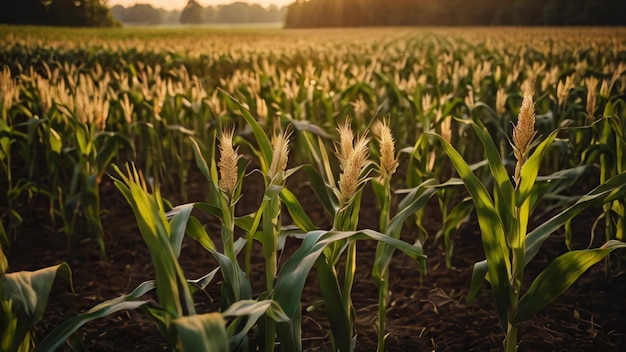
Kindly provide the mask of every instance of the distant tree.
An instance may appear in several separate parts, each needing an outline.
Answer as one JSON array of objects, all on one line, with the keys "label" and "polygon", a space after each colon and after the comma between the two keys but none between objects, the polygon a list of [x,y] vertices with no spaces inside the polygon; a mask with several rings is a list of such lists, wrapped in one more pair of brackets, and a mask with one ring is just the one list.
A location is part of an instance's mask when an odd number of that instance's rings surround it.
[{"label": "distant tree", "polygon": [[156,25],[162,22],[163,13],[148,4],[136,4],[136,5],[126,8],[119,6],[114,6],[111,10],[113,17],[119,21],[126,23],[139,24]]},{"label": "distant tree", "polygon": [[626,1],[603,0],[460,0],[297,0],[288,6],[285,18],[285,27],[327,27],[428,25],[612,25],[626,25]]},{"label": "distant tree", "polygon": [[170,11],[160,8],[157,9],[161,17],[161,23],[164,24],[173,24],[180,23],[181,10],[170,10]]},{"label": "distant tree", "polygon": [[4,0],[0,2],[0,22],[8,24],[47,24],[47,18],[46,6],[40,1],[31,0],[17,1]]},{"label": "distant tree", "polygon": [[114,5],[110,10],[113,17],[115,19],[122,22],[126,15],[126,8],[121,5]]},{"label": "distant tree", "polygon": [[204,22],[203,13],[204,13],[204,9],[197,1],[193,0],[189,0],[187,4],[181,13],[180,18],[180,23],[187,24],[200,24]]},{"label": "distant tree", "polygon": [[58,26],[107,27],[119,25],[119,23],[114,20],[108,7],[106,1],[96,0],[25,0],[17,1],[3,0],[0,4],[0,22],[11,24],[49,25]]},{"label": "distant tree", "polygon": [[562,1],[556,0],[549,0],[543,8],[541,17],[542,19],[542,24],[547,25],[562,25],[566,24],[565,19],[562,15],[561,10],[560,12],[561,6],[559,3]]},{"label": "distant tree", "polygon": [[213,6],[208,6],[210,7],[204,8],[204,13],[203,15],[205,24],[206,23],[215,23],[219,22],[219,9]]},{"label": "distant tree", "polygon": [[254,23],[266,22],[265,21],[265,17],[268,11],[261,6],[257,4],[248,4],[247,18],[247,22]]},{"label": "distant tree", "polygon": [[230,4],[224,5],[219,7],[218,14],[219,22],[228,23],[245,23],[250,22],[250,13],[251,7],[249,4],[242,2],[235,2]]},{"label": "distant tree", "polygon": [[283,22],[286,11],[286,7],[280,7],[273,5],[270,6],[270,7],[265,10],[265,13],[262,20],[258,21],[261,22],[268,22],[272,23],[279,22]]}]

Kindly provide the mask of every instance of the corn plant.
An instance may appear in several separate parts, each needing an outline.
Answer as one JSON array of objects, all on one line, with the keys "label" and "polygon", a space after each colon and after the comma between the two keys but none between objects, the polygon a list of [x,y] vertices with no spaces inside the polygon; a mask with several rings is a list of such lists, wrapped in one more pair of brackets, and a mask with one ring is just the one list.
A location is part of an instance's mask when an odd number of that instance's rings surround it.
[{"label": "corn plant", "polygon": [[[166,213],[164,203],[157,187],[151,194],[142,175],[133,167],[127,167],[127,176],[115,166],[119,179],[115,179],[115,183],[133,209],[143,238],[149,250],[156,274],[156,280],[142,283],[129,294],[100,304],[87,311],[67,320],[54,330],[37,346],[38,350],[52,350],[58,347],[81,326],[92,320],[104,317],[121,310],[143,308],[156,323],[162,335],[169,343],[171,347],[181,351],[191,351],[197,349],[200,343],[207,351],[220,351],[240,348],[243,336],[249,331],[260,316],[266,313],[279,321],[283,321],[287,319],[278,306],[267,300],[256,302],[243,297],[232,304],[221,313],[196,314],[192,292],[198,289],[203,289],[213,278],[217,269],[196,280],[187,280],[178,262],[183,238],[188,229],[196,235],[204,233],[196,225],[191,216],[193,204],[181,205]],[[222,271],[226,274],[232,269],[232,264],[226,256],[218,256]],[[159,305],[153,307],[142,296],[155,289]],[[207,237],[197,237],[216,254],[214,243]],[[225,318],[234,318],[228,327]]]},{"label": "corn plant", "polygon": [[[460,227],[469,220],[469,216],[473,210],[471,199],[462,197],[462,182],[457,178],[451,178],[444,183],[445,178],[450,176],[450,166],[446,163],[445,154],[427,134],[422,134],[418,139],[413,148],[405,148],[405,152],[409,154],[409,159],[407,173],[407,186],[414,187],[428,179],[439,179],[440,184],[437,188],[437,195],[442,221],[442,226],[435,236],[435,241],[443,239],[447,267],[451,268],[454,245],[454,236]],[[453,135],[457,138],[452,127],[452,117],[448,116],[439,122],[440,135],[452,144]],[[424,214],[422,210],[415,214],[415,224],[417,235],[417,239],[423,243],[428,236],[428,232],[420,225]],[[482,161],[471,166],[474,170],[485,165]]]},{"label": "corn plant", "polygon": [[[399,239],[401,229],[406,219],[424,206],[426,202],[434,193],[435,189],[427,186],[432,185],[432,178],[412,189],[404,191],[409,193],[398,206],[397,214],[391,219],[393,195],[391,184],[391,178],[398,166],[398,160],[395,154],[394,138],[389,127],[386,123],[380,123],[378,137],[380,151],[378,168],[380,177],[372,179],[371,183],[380,208],[380,231],[395,239]],[[378,302],[377,347],[377,351],[384,351],[387,334],[385,328],[385,320],[389,294],[389,267],[394,249],[380,242],[377,246],[374,266],[372,270],[372,274],[379,291]],[[426,271],[424,263],[422,263],[422,274]]]},{"label": "corn plant", "polygon": [[71,285],[71,271],[68,264],[64,263],[31,272],[26,271],[7,273],[8,263],[2,245],[0,245],[0,334],[1,338],[0,351],[30,351],[35,342],[30,333],[35,324],[42,319],[54,281],[59,276],[64,276],[70,279]]},{"label": "corn plant", "polygon": [[[2,196],[3,202],[7,207],[0,212],[0,240],[4,240],[7,244],[10,237],[14,237],[16,233],[16,229],[22,222],[22,216],[19,211],[19,205],[20,199],[26,193],[32,193],[34,188],[33,183],[22,175],[16,172],[15,159],[17,148],[23,148],[27,140],[26,134],[19,130],[14,117],[13,106],[19,99],[19,87],[16,82],[12,77],[9,69],[5,67],[0,72],[0,176],[5,187]],[[3,225],[6,221],[7,226]]]},{"label": "corn plant", "polygon": [[[590,147],[589,150],[590,154],[595,154],[594,150],[599,154],[600,184],[607,182],[612,177],[626,172],[625,164],[624,149],[626,145],[624,141],[624,135],[626,132],[626,125],[621,117],[620,119],[615,112],[617,106],[621,104],[622,108],[625,106],[622,100],[618,100],[614,102],[608,102],[604,112],[605,117],[592,125],[593,129],[597,128],[598,132],[597,144]],[[619,199],[603,204],[603,213],[597,221],[604,217],[604,230],[606,242],[612,239],[623,241],[626,237],[625,207],[626,199]],[[611,269],[607,257],[607,270]]]},{"label": "corn plant", "polygon": [[[344,289],[340,290],[335,265],[343,252],[347,252],[348,263],[355,259],[355,240],[367,238],[385,242],[392,248],[399,248],[414,258],[424,260],[419,249],[399,241],[399,226],[404,221],[395,219],[395,238],[370,230],[340,230],[334,227],[357,226],[358,212],[339,214],[350,207],[351,196],[343,197],[344,207],[339,206],[342,193],[355,192],[355,198],[363,184],[356,179],[356,184],[350,184],[343,174],[338,188],[325,186],[318,173],[311,166],[304,166],[316,187],[315,192],[320,194],[324,203],[329,205],[336,219],[335,226],[329,231],[318,230],[292,193],[283,186],[285,178],[298,169],[286,170],[286,137],[284,133],[274,134],[273,143],[244,105],[227,94],[223,94],[229,106],[240,113],[252,129],[257,145],[241,140],[258,156],[266,187],[263,200],[255,213],[236,219],[233,223],[246,231],[248,244],[253,239],[259,240],[264,249],[266,276],[266,292],[261,294],[257,300],[270,298],[282,308],[289,320],[279,321],[269,316],[261,321],[263,348],[271,351],[274,347],[274,329],[282,348],[296,351],[301,350],[300,331],[301,312],[299,308],[300,296],[309,270],[315,265],[321,278],[324,301],[329,311],[333,334],[332,342],[336,349],[354,348],[353,311],[350,299],[355,263],[349,264],[344,277]],[[299,232],[306,233],[303,243],[290,259],[278,270],[276,258],[277,237],[294,231],[282,224],[277,204],[284,204]],[[218,181],[217,166],[221,169],[227,165],[221,160],[232,148],[230,142],[223,143],[220,136],[220,164],[208,164],[202,154],[200,144],[196,142],[196,160],[200,168],[210,181],[212,191],[223,180],[231,179],[239,188],[244,176],[241,170],[236,180],[223,174]],[[355,158],[346,149],[347,161],[352,156],[352,167],[365,163],[365,138],[353,146],[361,152]],[[220,205],[211,200],[212,205],[195,204],[197,208],[206,210],[215,215],[220,214]],[[344,147],[352,146],[351,133],[344,125]],[[427,197],[420,198],[421,192],[413,192],[409,202],[424,202]],[[206,238],[199,243],[207,243],[206,234],[194,230],[196,239]],[[351,175],[360,178],[362,169],[358,168]],[[410,209],[403,213],[404,219],[411,213]],[[327,163],[325,170],[332,170]],[[227,145],[226,150],[222,150],[222,145]],[[324,160],[328,161],[327,154]]]},{"label": "corn plant", "polygon": [[[331,326],[331,341],[333,350],[355,350],[357,335],[354,327],[355,311],[350,297],[356,268],[356,241],[366,235],[382,244],[377,252],[373,274],[381,292],[381,302],[384,308],[387,303],[386,285],[388,268],[394,249],[400,249],[419,261],[422,271],[425,271],[425,258],[418,243],[412,247],[414,251],[406,252],[405,243],[398,240],[401,228],[405,220],[417,210],[424,206],[428,198],[434,194],[434,189],[429,189],[423,185],[409,191],[401,203],[397,214],[390,221],[389,199],[382,201],[381,224],[389,223],[384,233],[370,230],[355,230],[358,225],[361,194],[372,165],[367,159],[366,136],[355,137],[349,124],[345,123],[338,128],[340,139],[336,147],[336,153],[342,167],[339,181],[335,183],[330,161],[323,143],[316,145],[322,160],[322,174],[310,167],[304,168],[311,183],[313,190],[333,219],[332,231],[316,231],[316,241],[320,241],[319,246],[326,241],[323,237],[336,238],[319,250],[322,254],[315,263],[320,281],[320,287]],[[385,158],[392,158],[384,163],[390,173],[395,161],[395,157],[386,139]],[[382,183],[376,190],[379,198],[390,197],[390,191],[385,194],[384,187]],[[339,274],[338,266],[344,256],[343,275]],[[384,323],[378,328],[384,332]],[[282,298],[282,292],[276,291],[277,295]],[[383,307],[380,319],[384,319]],[[306,245],[307,237],[301,248]],[[283,270],[287,268],[288,262]]]},{"label": "corn plant", "polygon": [[133,148],[132,142],[123,134],[106,130],[106,124],[109,112],[109,102],[107,98],[108,81],[107,76],[99,83],[95,83],[89,76],[79,75],[76,82],[71,83],[67,92],[64,84],[59,84],[54,110],[48,111],[50,115],[46,133],[49,137],[47,142],[54,146],[51,153],[45,156],[50,159],[47,165],[53,165],[55,160],[60,158],[68,179],[65,183],[57,179],[57,165],[50,168],[54,185],[56,184],[55,196],[59,203],[58,211],[63,222],[63,231],[68,237],[68,243],[71,249],[78,213],[82,214],[87,226],[87,230],[93,235],[100,248],[102,257],[107,257],[103,238],[104,234],[100,217],[100,185],[110,163],[122,148],[132,152]]},{"label": "corn plant", "polygon": [[[469,122],[483,144],[488,163],[495,180],[493,198],[484,185],[472,172],[469,166],[452,146],[441,137],[437,136],[472,197],[477,212],[486,261],[475,265],[472,281],[473,290],[487,274],[495,301],[499,322],[505,333],[504,345],[505,351],[516,351],[517,331],[520,324],[530,319],[573,284],[584,271],[616,249],[626,247],[625,243],[611,240],[600,248],[568,252],[557,258],[537,276],[527,290],[523,292],[524,269],[537,252],[541,244],[550,233],[565,223],[564,219],[575,215],[574,211],[566,210],[532,232],[528,233],[528,222],[534,200],[538,197],[536,183],[542,155],[556,137],[557,131],[553,132],[537,145],[536,149],[531,153],[532,144],[536,134],[534,127],[535,113],[531,90],[525,92],[517,124],[514,129],[512,145],[517,162],[512,183],[503,165],[498,149],[488,133],[476,123]],[[602,186],[604,201],[614,198],[625,191],[623,184],[616,186],[616,179]],[[595,189],[587,197],[600,193]],[[618,178],[626,177],[623,173]],[[474,291],[468,298],[473,298]]]}]

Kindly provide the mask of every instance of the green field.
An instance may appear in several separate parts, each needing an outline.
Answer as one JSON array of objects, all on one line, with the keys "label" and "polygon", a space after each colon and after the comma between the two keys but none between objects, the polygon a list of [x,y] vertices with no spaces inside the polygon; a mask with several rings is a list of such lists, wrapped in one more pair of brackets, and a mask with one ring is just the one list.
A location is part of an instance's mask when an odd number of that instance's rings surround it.
[{"label": "green field", "polygon": [[[273,28],[138,27],[113,29],[81,29],[0,26],[0,278],[2,352],[37,347],[47,350],[65,342],[84,323],[119,310],[140,308],[153,321],[168,347],[188,351],[209,340],[218,351],[255,349],[294,351],[303,349],[302,325],[309,308],[321,309],[327,328],[322,350],[385,349],[385,317],[394,299],[393,263],[402,251],[415,266],[414,275],[429,277],[427,257],[440,256],[445,270],[454,270],[461,230],[470,227],[479,233],[480,244],[471,280],[457,283],[470,302],[484,285],[493,300],[488,318],[499,324],[498,347],[512,352],[525,335],[517,333],[597,262],[607,281],[624,273],[626,185],[626,28],[461,27],[288,30]],[[109,215],[117,210],[111,192],[125,199],[143,241],[136,247],[149,252],[155,275],[129,296],[68,317],[59,330],[44,310],[55,275],[80,264],[86,242],[94,248],[100,262],[111,262],[110,244],[116,237]],[[25,238],[36,221],[63,244],[61,257],[73,262],[32,274],[12,271],[13,249],[36,245]],[[357,341],[359,302],[352,302],[363,273],[372,287],[375,325],[369,346]],[[182,243],[196,240],[214,268],[195,282],[180,259]],[[218,303],[206,312],[202,296],[193,292],[217,287]],[[312,283],[319,283],[320,303],[300,307]],[[558,252],[546,262],[532,262],[546,243]],[[613,348],[620,338],[608,333],[599,348]],[[374,244],[371,251],[358,252],[357,243],[366,240]],[[590,225],[581,229],[573,225],[583,217]],[[282,242],[287,237],[291,247],[283,252]],[[36,269],[50,265],[32,260]],[[436,217],[436,228],[424,224]],[[36,328],[43,318],[47,328]]]}]

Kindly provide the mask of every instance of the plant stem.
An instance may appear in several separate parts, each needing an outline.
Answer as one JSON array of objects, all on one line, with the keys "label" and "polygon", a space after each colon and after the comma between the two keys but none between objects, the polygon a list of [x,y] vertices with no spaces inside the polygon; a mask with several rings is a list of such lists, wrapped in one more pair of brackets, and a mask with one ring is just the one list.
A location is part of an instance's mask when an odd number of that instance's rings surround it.
[{"label": "plant stem", "polygon": [[[385,325],[386,314],[388,295],[388,267],[385,267],[381,274],[379,286],[378,313],[377,349],[378,352],[381,352],[385,350],[385,334],[386,336]],[[389,222],[390,212],[391,197],[390,180],[385,177],[384,182],[385,196],[381,208],[380,229],[382,233],[387,233],[387,227]],[[380,244],[381,250],[376,253],[383,253],[385,244]]]},{"label": "plant stem", "polygon": [[517,335],[518,327],[513,325],[509,324],[504,342],[504,348],[505,352],[515,352],[517,349]]},{"label": "plant stem", "polygon": [[[605,220],[605,237],[606,241],[610,241],[612,232],[613,234],[611,208],[611,203],[603,203],[603,209]],[[611,176],[609,165],[606,154],[601,153],[600,158],[600,184],[604,184]],[[599,143],[604,144],[604,143],[609,144],[611,128],[610,123],[605,119],[602,124],[602,131],[600,132]],[[610,254],[605,259],[605,276],[608,277],[610,273]]]},{"label": "plant stem", "polygon": [[268,293],[273,289],[273,285],[277,270],[277,255],[278,240],[280,229],[280,200],[277,195],[268,200],[266,211],[263,216],[263,247],[266,265],[266,288]]},{"label": "plant stem", "polygon": [[377,347],[377,351],[381,352],[385,351],[385,336],[386,338],[385,323],[386,314],[388,295],[388,281],[387,277],[388,271],[386,269],[384,275],[381,275],[381,280],[379,289],[378,312],[378,326]]},{"label": "plant stem", "polygon": [[[278,240],[280,232],[280,228],[281,224],[280,219],[281,202],[277,194],[267,200],[266,208],[263,217],[263,236],[262,241],[266,267],[265,269],[266,279],[266,289],[268,294],[272,292],[277,272],[277,260]],[[274,349],[276,324],[267,314],[264,318],[264,328],[265,334],[264,338],[265,344],[265,351],[273,351]]]},{"label": "plant stem", "polygon": [[356,268],[356,258],[357,254],[356,249],[356,240],[349,239],[347,251],[346,263],[345,272],[343,292],[343,298],[344,308],[347,314],[350,318],[351,330],[353,330],[353,321],[354,317],[352,313],[352,306],[351,293],[354,281],[354,277]]},{"label": "plant stem", "polygon": [[510,288],[510,298],[509,321],[504,342],[505,352],[516,351],[517,339],[517,326],[513,326],[511,322],[515,316],[518,308],[520,294],[521,294],[525,263],[525,240],[527,229],[529,208],[530,206],[530,198],[528,198],[519,206],[515,206],[514,213],[516,226],[515,226],[512,240],[509,246],[512,259],[511,277],[509,282]]},{"label": "plant stem", "polygon": [[235,224],[234,217],[234,205],[228,204],[225,212],[224,223],[221,234],[222,234],[222,241],[224,248],[224,253],[233,263],[237,263],[236,256],[234,250],[234,228]]}]

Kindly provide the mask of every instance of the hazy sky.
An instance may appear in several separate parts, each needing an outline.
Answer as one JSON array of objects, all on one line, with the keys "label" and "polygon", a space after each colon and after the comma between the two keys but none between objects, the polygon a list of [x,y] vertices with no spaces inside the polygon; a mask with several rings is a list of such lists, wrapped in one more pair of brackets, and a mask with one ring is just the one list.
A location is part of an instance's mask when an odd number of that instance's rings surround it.
[{"label": "hazy sky", "polygon": [[[108,3],[111,6],[118,5],[122,5],[126,7],[131,6],[137,3],[148,3],[155,7],[165,8],[169,10],[174,9],[182,9],[187,4],[188,0],[109,0]],[[260,4],[262,6],[266,7],[273,4],[280,6],[286,5],[296,1],[294,0],[195,0],[204,6],[217,5],[231,3],[237,1]]]}]

